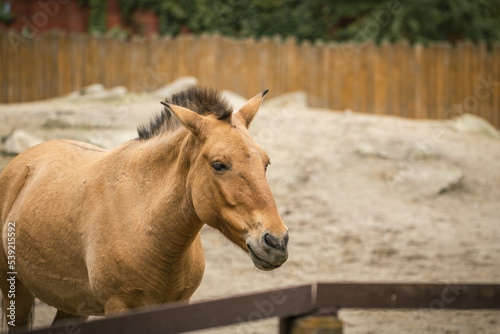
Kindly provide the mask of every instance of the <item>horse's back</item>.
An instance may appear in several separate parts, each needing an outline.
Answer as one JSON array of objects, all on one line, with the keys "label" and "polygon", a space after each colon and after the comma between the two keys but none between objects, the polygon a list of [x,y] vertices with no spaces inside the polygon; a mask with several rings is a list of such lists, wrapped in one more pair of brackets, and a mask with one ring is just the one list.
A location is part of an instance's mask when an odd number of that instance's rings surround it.
[{"label": "horse's back", "polygon": [[70,172],[83,165],[104,152],[104,150],[96,146],[81,142],[65,140],[51,140],[35,146],[21,153],[10,162],[0,174],[0,215],[2,228],[5,223],[9,212],[20,192],[28,185],[45,180],[48,181],[60,173],[65,171]]}]

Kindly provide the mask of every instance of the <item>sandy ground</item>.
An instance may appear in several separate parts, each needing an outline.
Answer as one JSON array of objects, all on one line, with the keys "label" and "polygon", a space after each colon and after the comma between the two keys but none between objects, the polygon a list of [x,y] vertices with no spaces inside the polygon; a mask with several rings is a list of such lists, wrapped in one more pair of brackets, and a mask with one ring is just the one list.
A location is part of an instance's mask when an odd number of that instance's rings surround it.
[{"label": "sandy ground", "polygon": [[[457,131],[450,121],[418,121],[353,113],[310,109],[300,105],[283,105],[279,107],[263,107],[252,124],[251,132],[271,157],[268,179],[283,219],[290,231],[289,260],[279,269],[272,272],[261,272],[254,268],[250,259],[215,230],[208,228],[202,230],[206,261],[205,277],[192,300],[201,300],[319,281],[443,282],[447,283],[500,282],[500,140],[479,134],[470,134]],[[58,100],[12,105],[0,105],[0,136],[5,136],[17,129],[23,129],[45,140],[56,138],[78,139],[111,148],[135,136],[135,127],[160,110],[158,102],[145,95],[110,101]],[[344,333],[500,333],[500,311],[373,311],[345,310],[339,314],[345,325]],[[277,319],[203,331],[199,333],[277,333]],[[42,326],[50,323],[54,310],[39,303],[35,326]],[[12,157],[0,156],[0,170]]]}]

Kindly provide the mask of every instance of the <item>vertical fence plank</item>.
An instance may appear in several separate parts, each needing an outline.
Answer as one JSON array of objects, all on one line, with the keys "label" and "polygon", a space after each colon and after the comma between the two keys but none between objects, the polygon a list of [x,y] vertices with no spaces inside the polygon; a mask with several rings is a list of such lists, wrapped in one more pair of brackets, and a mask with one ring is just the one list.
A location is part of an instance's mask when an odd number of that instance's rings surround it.
[{"label": "vertical fence plank", "polygon": [[320,72],[321,80],[320,86],[321,92],[321,103],[320,107],[324,108],[328,108],[330,105],[330,98],[329,94],[330,88],[330,82],[329,78],[331,71],[331,64],[330,59],[331,55],[331,49],[328,45],[324,45],[321,50],[322,56]]},{"label": "vertical fence plank", "polygon": [[343,56],[341,48],[338,44],[333,44],[331,47],[331,67],[332,71],[329,75],[330,81],[330,93],[331,97],[329,107],[335,110],[341,110],[341,86],[342,78],[340,74],[342,66],[342,60]]},{"label": "vertical fence plank", "polygon": [[20,50],[23,46],[23,44],[18,44],[15,46],[11,44],[6,50],[7,52],[7,66],[8,70],[7,83],[7,93],[9,101],[19,101],[19,97],[16,95],[21,88],[21,84],[19,80],[18,70],[22,63],[20,59]]},{"label": "vertical fence plank", "polygon": [[388,53],[389,46],[385,43],[377,48],[377,52],[373,53],[372,65],[373,77],[373,85],[372,89],[374,98],[373,108],[374,114],[386,114],[390,112],[390,101],[387,90],[388,88],[388,84],[387,80],[389,71],[387,58],[388,58],[389,51]]},{"label": "vertical fence plank", "polygon": [[400,67],[400,88],[398,96],[399,102],[398,111],[394,114],[398,116],[409,117],[414,117],[414,103],[413,95],[415,83],[415,79],[412,74],[413,58],[413,54],[412,50],[407,42],[401,42],[399,45],[399,52],[398,57],[400,57],[398,63]]},{"label": "vertical fence plank", "polygon": [[423,79],[423,52],[424,50],[422,44],[416,44],[413,49],[413,67],[412,71],[415,82],[414,91],[415,118],[425,118],[424,104],[424,98],[425,90],[424,92],[425,83]]},{"label": "vertical fence plank", "polygon": [[231,43],[233,50],[234,61],[233,64],[233,71],[234,81],[233,79],[234,87],[234,91],[238,94],[248,98],[248,96],[245,96],[245,90],[244,83],[246,79],[243,72],[241,70],[244,65],[244,50],[241,46],[239,42],[233,39],[232,38]]},{"label": "vertical fence plank", "polygon": [[359,104],[360,96],[360,92],[359,85],[362,84],[360,80],[360,69],[361,55],[369,43],[367,43],[360,46],[360,49],[356,52],[352,54],[350,64],[350,71],[349,76],[348,83],[350,83],[350,88],[347,108],[357,112],[361,111],[360,110],[360,102]]},{"label": "vertical fence plank", "polygon": [[401,72],[402,70],[401,65],[403,62],[402,56],[401,43],[399,43],[392,46],[389,43],[387,50],[387,54],[386,58],[387,62],[387,79],[387,88],[388,108],[387,113],[391,115],[400,115],[401,112],[400,107],[400,98],[401,100],[400,92],[402,89],[402,77]]},{"label": "vertical fence plank", "polygon": [[9,35],[8,37],[9,32],[1,30],[0,31],[0,84],[2,88],[0,90],[0,103],[4,102],[8,102],[7,90],[8,80],[7,82],[8,72],[8,66],[7,49],[9,46]]},{"label": "vertical fence plank", "polygon": [[297,77],[301,79],[297,82],[298,90],[303,91],[307,91],[308,87],[309,73],[309,68],[307,63],[309,62],[309,50],[311,47],[311,43],[307,41],[298,41],[298,54],[296,66],[297,70]]},{"label": "vertical fence plank", "polygon": [[461,104],[463,112],[467,112],[470,110],[469,103],[473,94],[474,71],[474,65],[472,62],[472,55],[473,51],[472,46],[470,42],[464,42],[463,45],[462,72],[463,70],[463,91],[462,95]]},{"label": "vertical fence plank", "polygon": [[426,101],[427,102],[425,107],[426,113],[426,118],[430,118],[434,119],[437,115],[436,110],[437,109],[436,102],[436,93],[435,89],[436,79],[436,67],[434,54],[435,54],[435,45],[430,45],[425,49],[424,64],[425,69],[424,71],[425,79]]},{"label": "vertical fence plank", "polygon": [[435,45],[435,62],[436,66],[435,71],[435,78],[436,78],[434,90],[436,94],[436,118],[440,119],[444,118],[446,109],[448,108],[449,94],[448,73],[450,72],[449,43],[439,43]]},{"label": "vertical fence plank", "polygon": [[[282,71],[281,64],[276,61],[279,52],[277,44],[280,44],[280,39],[275,37],[270,39],[266,37],[257,42],[256,48],[258,51],[256,55],[258,58],[258,63],[257,68],[253,71],[257,72],[257,81],[258,85],[256,88],[259,92],[270,87],[273,89],[273,94],[279,95],[281,91],[280,83]],[[249,92],[249,96],[254,96],[258,91]],[[272,67],[272,71],[268,70]]]},{"label": "vertical fence plank", "polygon": [[360,52],[359,79],[357,84],[358,96],[359,102],[357,111],[366,113],[367,112],[371,112],[369,104],[371,103],[371,98],[372,94],[371,89],[373,86],[372,79],[373,81],[373,69],[371,68],[372,62],[372,58],[375,46],[374,47],[374,43],[370,43]]},{"label": "vertical fence plank", "polygon": [[459,56],[458,47],[450,48],[452,47],[448,46],[449,57],[449,61],[447,77],[445,83],[447,91],[447,101],[445,101],[445,106],[443,115],[443,119],[449,119],[453,117],[454,111],[460,100],[461,96],[461,85],[459,81],[460,79],[460,60]]},{"label": "vertical fence plank", "polygon": [[[259,74],[259,91],[271,87],[273,90],[273,94],[279,95],[282,90],[280,86],[282,71],[281,64],[278,59],[278,45],[280,44],[280,40],[275,38],[271,40],[263,37],[257,46],[260,51],[259,54],[259,65],[260,69]],[[252,92],[250,95],[252,96],[258,92]]]},{"label": "vertical fence plank", "polygon": [[71,71],[72,79],[72,91],[78,90],[83,87],[83,78],[84,66],[83,49],[82,36],[73,34],[72,37]]},{"label": "vertical fence plank", "polygon": [[474,91],[475,99],[479,101],[478,106],[478,115],[488,120],[493,119],[492,106],[492,100],[491,92],[487,90],[484,84],[485,80],[487,77],[488,73],[492,74],[492,67],[487,53],[486,46],[484,42],[480,42],[476,47],[477,59],[477,65],[478,77],[476,78],[476,82]]},{"label": "vertical fence plank", "polygon": [[341,62],[342,62],[341,70],[339,71],[338,75],[340,75],[342,80],[342,88],[340,91],[341,94],[340,99],[340,106],[341,110],[343,110],[351,108],[350,104],[351,100],[352,78],[353,59],[353,55],[357,52],[359,52],[356,45],[356,51],[352,53],[348,56],[343,57]]},{"label": "vertical fence plank", "polygon": [[209,36],[204,34],[199,39],[200,47],[200,51],[199,51],[202,56],[198,62],[198,78],[201,84],[208,86],[210,81],[209,78],[209,61],[212,56],[210,53],[210,46],[211,40]]},{"label": "vertical fence plank", "polygon": [[22,101],[26,99],[28,95],[29,83],[29,69],[26,65],[29,60],[29,55],[28,50],[31,40],[27,40],[26,42],[19,46],[17,54],[17,59],[19,66],[18,72],[16,80],[21,85],[15,89],[18,99]]},{"label": "vertical fence plank", "polygon": [[298,43],[296,38],[288,38],[285,43],[285,52],[286,58],[283,60],[286,64],[286,72],[284,78],[285,81],[284,86],[284,90],[287,92],[297,91],[301,89],[300,86],[299,62],[300,64],[299,48]]},{"label": "vertical fence plank", "polygon": [[[285,53],[286,49],[284,43],[280,36],[276,36],[273,39],[273,47],[269,56],[270,62],[270,66],[274,66],[278,69],[276,74],[273,79],[274,83],[272,82],[264,87],[263,88],[273,87],[276,86],[277,94],[282,94],[288,92],[286,89],[285,80],[287,70],[287,66],[286,62],[281,61],[286,58]],[[268,66],[268,70],[266,71],[268,75],[274,73],[273,68]]]},{"label": "vertical fence plank", "polygon": [[492,81],[495,83],[492,88],[493,100],[493,113],[494,117],[492,120],[493,124],[498,128],[500,128],[500,84],[498,84],[500,81],[500,44],[495,44],[492,49],[493,55],[494,70],[491,75]]},{"label": "vertical fence plank", "polygon": [[[191,59],[188,47],[189,45],[189,37],[185,35],[181,35],[177,40],[178,42],[178,55],[177,53],[178,71],[177,76],[180,77],[185,76],[189,74],[189,67]],[[223,54],[223,51],[220,52]],[[223,47],[223,45],[220,46]]]},{"label": "vertical fence plank", "polygon": [[479,76],[479,68],[478,64],[479,54],[476,46],[475,46],[470,42],[468,42],[469,64],[469,69],[470,73],[469,78],[467,97],[464,104],[465,110],[467,113],[476,114],[480,113],[480,102],[475,95],[475,88],[477,87]]},{"label": "vertical fence plank", "polygon": [[60,62],[59,67],[59,79],[60,77],[59,87],[60,95],[69,93],[72,91],[71,82],[71,61],[70,57],[71,51],[71,46],[69,37],[67,32],[65,32],[59,36],[59,43],[60,47],[58,51],[59,55]]}]

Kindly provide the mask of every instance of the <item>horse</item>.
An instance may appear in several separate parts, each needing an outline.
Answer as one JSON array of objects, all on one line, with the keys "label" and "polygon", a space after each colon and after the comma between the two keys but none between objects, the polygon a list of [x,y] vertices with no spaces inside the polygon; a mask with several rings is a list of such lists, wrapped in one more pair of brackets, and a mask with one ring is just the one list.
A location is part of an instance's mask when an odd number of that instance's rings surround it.
[{"label": "horse", "polygon": [[[53,322],[97,315],[108,315],[136,308],[178,301],[188,302],[202,280],[205,264],[200,232],[204,224],[216,229],[248,255],[256,268],[267,271],[280,267],[287,259],[288,230],[281,219],[265,175],[270,158],[251,136],[248,129],[268,90],[255,96],[235,113],[215,89],[195,87],[181,92],[162,102],[164,108],[149,123],[138,127],[138,137],[108,151],[87,143],[69,140],[53,140],[42,143],[18,155],[0,174],[0,215],[1,219],[0,286],[4,300],[4,311],[10,329],[29,325],[31,318],[31,308],[35,297],[58,310]],[[9,311],[15,305],[15,322]]]}]

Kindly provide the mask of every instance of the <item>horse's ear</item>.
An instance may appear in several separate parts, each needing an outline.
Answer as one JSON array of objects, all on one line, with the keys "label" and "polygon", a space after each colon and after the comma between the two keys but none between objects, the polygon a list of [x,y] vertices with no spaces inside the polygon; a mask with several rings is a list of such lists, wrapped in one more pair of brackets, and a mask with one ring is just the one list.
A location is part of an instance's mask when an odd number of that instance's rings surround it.
[{"label": "horse's ear", "polygon": [[244,121],[246,127],[248,128],[252,120],[259,109],[260,106],[265,96],[268,92],[270,90],[264,90],[263,92],[257,95],[248,101],[245,105],[241,107],[237,113]]},{"label": "horse's ear", "polygon": [[202,137],[205,131],[206,127],[206,122],[205,117],[200,115],[192,110],[179,106],[162,101],[161,104],[163,105],[175,115],[179,121],[191,131],[198,137]]}]

